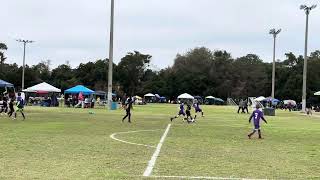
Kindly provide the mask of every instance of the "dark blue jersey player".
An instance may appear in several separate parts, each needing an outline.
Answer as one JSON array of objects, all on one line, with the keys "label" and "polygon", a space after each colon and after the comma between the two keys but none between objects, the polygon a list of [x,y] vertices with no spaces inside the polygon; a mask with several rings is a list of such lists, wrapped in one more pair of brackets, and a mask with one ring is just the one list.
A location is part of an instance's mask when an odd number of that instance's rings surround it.
[{"label": "dark blue jersey player", "polygon": [[21,93],[18,93],[17,102],[16,106],[17,104],[17,111],[16,110],[14,119],[16,119],[17,115],[17,112],[19,112],[22,114],[23,118],[24,119],[25,119],[24,108],[24,100],[21,96]]},{"label": "dark blue jersey player", "polygon": [[249,119],[249,122],[250,124],[253,118],[253,122],[254,128],[252,133],[248,135],[249,139],[250,139],[252,135],[254,135],[258,130],[259,138],[260,139],[262,138],[261,135],[260,120],[262,119],[266,124],[267,122],[264,117],[262,112],[259,110],[260,106],[258,104],[256,107],[256,110],[254,111],[253,112]]},{"label": "dark blue jersey player", "polygon": [[125,106],[124,107],[126,111],[126,115],[122,118],[122,122],[124,122],[125,119],[128,118],[128,122],[131,123],[131,109],[133,109],[132,105],[133,103],[133,99],[132,101],[131,97],[125,102]]},{"label": "dark blue jersey player", "polygon": [[201,113],[202,117],[204,117],[204,113],[202,109],[200,107],[200,103],[198,102],[197,101],[194,105],[195,112],[195,116],[194,119],[196,119],[198,113]]},{"label": "dark blue jersey player", "polygon": [[186,115],[184,107],[184,103],[181,103],[179,109],[178,115],[169,119],[172,121],[174,120],[172,119],[175,119],[181,116],[185,117]]}]

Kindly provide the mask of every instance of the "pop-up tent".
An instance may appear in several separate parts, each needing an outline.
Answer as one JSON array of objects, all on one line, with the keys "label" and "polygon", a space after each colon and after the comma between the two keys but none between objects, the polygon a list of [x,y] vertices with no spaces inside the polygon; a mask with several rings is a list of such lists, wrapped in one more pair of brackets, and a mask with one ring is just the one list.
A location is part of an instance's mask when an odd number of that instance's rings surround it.
[{"label": "pop-up tent", "polygon": [[285,105],[290,105],[288,104],[295,106],[297,105],[296,101],[292,100],[285,100],[283,101]]},{"label": "pop-up tent", "polygon": [[155,94],[155,97],[159,99],[162,97],[158,94]]},{"label": "pop-up tent", "polygon": [[151,93],[147,93],[149,94],[144,95],[144,97],[155,97],[155,95]]},{"label": "pop-up tent", "polygon": [[160,100],[161,102],[166,101],[166,97],[162,96],[161,98],[160,96]]},{"label": "pop-up tent", "polygon": [[90,95],[94,93],[94,91],[86,87],[81,85],[77,85],[77,86],[71,88],[64,91],[66,92],[63,93],[68,94],[77,94],[81,92],[85,95]]},{"label": "pop-up tent", "polygon": [[45,82],[38,84],[34,86],[28,88],[22,91],[27,92],[34,92],[42,94],[45,93],[50,93],[52,92],[57,93],[61,93],[61,90]]},{"label": "pop-up tent", "polygon": [[142,100],[142,97],[141,97],[137,95],[133,98],[137,99]]},{"label": "pop-up tent", "polygon": [[270,97],[269,97],[264,100],[262,101],[270,103],[273,105],[277,105],[280,101],[280,100]]},{"label": "pop-up tent", "polygon": [[182,93],[179,97],[178,95],[178,99],[194,99],[194,97],[189,94],[185,93],[183,95]]},{"label": "pop-up tent", "polygon": [[220,98],[214,98],[215,101],[222,103],[224,103],[224,100]]},{"label": "pop-up tent", "polygon": [[179,103],[183,102],[184,103],[193,103],[193,102],[195,98],[189,94],[185,93],[183,94],[182,94],[177,98]]},{"label": "pop-up tent", "polygon": [[263,96],[261,96],[253,100],[259,102],[266,100],[264,99],[267,99]]},{"label": "pop-up tent", "polygon": [[208,99],[215,99],[215,97],[211,96],[208,96],[204,98]]},{"label": "pop-up tent", "polygon": [[156,102],[156,96],[154,94],[150,93],[146,94],[144,96],[145,101],[149,103],[153,103]]},{"label": "pop-up tent", "polygon": [[14,85],[10,83],[0,79],[0,87],[4,87],[5,88],[10,87],[14,87]]}]

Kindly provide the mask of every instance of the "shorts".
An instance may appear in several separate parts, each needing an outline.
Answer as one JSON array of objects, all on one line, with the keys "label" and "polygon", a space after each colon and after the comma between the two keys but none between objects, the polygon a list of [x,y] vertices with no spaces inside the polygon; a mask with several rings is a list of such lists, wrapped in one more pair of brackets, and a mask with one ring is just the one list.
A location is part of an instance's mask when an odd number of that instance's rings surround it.
[{"label": "shorts", "polygon": [[202,109],[195,109],[195,113],[202,112]]},{"label": "shorts", "polygon": [[19,108],[18,107],[17,112],[23,112],[25,110],[23,108]]},{"label": "shorts", "polygon": [[260,130],[261,129],[260,125],[256,124],[254,126],[254,130]]},{"label": "shorts", "polygon": [[188,110],[187,109],[186,114],[187,116],[191,116],[191,112]]},{"label": "shorts", "polygon": [[181,115],[185,116],[186,115],[184,111],[179,111],[178,115],[180,116]]}]

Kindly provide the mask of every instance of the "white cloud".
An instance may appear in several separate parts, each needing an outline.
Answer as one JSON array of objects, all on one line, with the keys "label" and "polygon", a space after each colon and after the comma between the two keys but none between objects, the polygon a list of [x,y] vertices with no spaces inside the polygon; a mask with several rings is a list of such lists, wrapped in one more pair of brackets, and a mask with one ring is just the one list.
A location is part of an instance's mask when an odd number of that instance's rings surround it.
[{"label": "white cloud", "polygon": [[[223,1],[219,0],[116,0],[115,35],[115,61],[117,62],[129,51],[138,50],[144,53],[150,53],[153,57],[153,63],[160,67],[171,65],[176,54],[184,52],[188,49],[199,46],[206,46],[212,49],[225,49],[232,53],[233,57],[241,56],[250,53],[255,53],[265,60],[271,59],[272,49],[272,39],[268,32],[270,28],[282,28],[283,32],[279,36],[277,53],[279,58],[283,58],[285,53],[291,51],[302,54],[303,50],[304,36],[305,16],[298,6],[303,2],[299,0],[227,0]],[[5,42],[9,47],[7,54],[9,62],[16,62],[20,64],[22,56],[22,47],[13,38],[25,38],[34,40],[37,42],[28,46],[27,59],[28,64],[35,64],[42,60],[51,59],[55,66],[69,60],[74,67],[81,62],[107,57],[109,26],[110,0],[87,1],[83,0],[48,0],[44,1],[34,0],[23,1],[19,0],[2,0],[1,5],[4,11],[0,14],[1,24],[0,40]],[[320,16],[320,7],[311,12],[310,21],[310,50],[319,49],[319,41],[320,21],[316,21]],[[319,3],[319,0],[308,0],[307,4]]]}]

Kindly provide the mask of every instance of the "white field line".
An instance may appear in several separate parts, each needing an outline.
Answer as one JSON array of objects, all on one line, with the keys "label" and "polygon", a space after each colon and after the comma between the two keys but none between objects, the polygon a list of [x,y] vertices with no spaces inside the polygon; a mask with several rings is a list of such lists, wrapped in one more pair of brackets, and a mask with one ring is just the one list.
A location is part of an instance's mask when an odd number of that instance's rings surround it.
[{"label": "white field line", "polygon": [[160,140],[159,144],[158,144],[156,149],[154,153],[151,158],[151,159],[148,163],[148,165],[143,175],[144,177],[148,177],[150,176],[155,165],[157,159],[160,153],[161,148],[168,133],[170,129],[171,125],[172,124],[168,124],[168,125],[165,131]]},{"label": "white field line", "polygon": [[238,178],[228,177],[230,178],[218,177],[202,176],[150,176],[148,177],[155,178],[162,178],[160,179],[166,178],[171,179],[169,178],[174,179],[205,179],[222,180],[264,180],[262,179],[254,179],[242,178]]},{"label": "white field line", "polygon": [[141,130],[139,131],[134,131],[122,132],[114,133],[110,135],[110,138],[120,142],[133,145],[142,146],[148,147],[151,148],[157,148],[154,146],[148,145],[136,143],[131,142],[119,139],[115,137],[116,135],[123,134],[128,134],[132,133],[145,132],[158,131],[160,130]]}]

